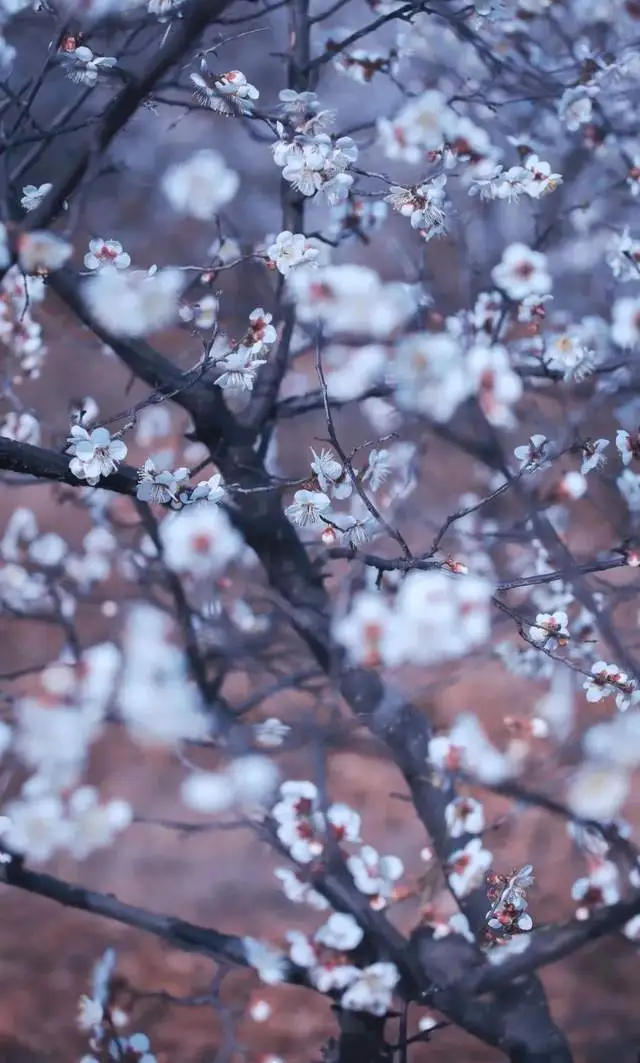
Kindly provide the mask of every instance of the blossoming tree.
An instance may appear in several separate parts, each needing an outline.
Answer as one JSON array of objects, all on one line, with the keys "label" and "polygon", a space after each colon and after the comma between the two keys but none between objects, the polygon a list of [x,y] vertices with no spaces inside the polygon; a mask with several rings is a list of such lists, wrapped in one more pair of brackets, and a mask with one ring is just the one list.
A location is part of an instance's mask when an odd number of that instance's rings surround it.
[{"label": "blossoming tree", "polygon": [[[640,757],[640,661],[630,631],[640,555],[640,402],[635,351],[640,340],[640,241],[632,234],[640,165],[634,105],[640,68],[635,41],[640,7],[603,0],[500,0],[471,4],[445,0],[320,1],[160,0],[2,0],[3,224],[0,229],[2,380],[0,457],[5,497],[14,499],[0,546],[0,609],[7,625],[29,617],[60,628],[61,654],[33,669],[30,694],[13,695],[7,673],[0,747],[9,776],[2,828],[3,883],[138,928],[228,967],[253,968],[264,984],[294,983],[332,999],[337,1027],[324,1058],[344,1063],[407,1059],[408,1046],[437,1040],[439,1026],[453,1023],[517,1063],[570,1063],[572,1050],[553,1020],[536,971],[608,933],[640,938],[640,853],[622,813]],[[123,727],[141,748],[167,747],[183,759],[183,806],[218,823],[235,816],[282,860],[276,876],[290,905],[305,905],[317,928],[265,941],[153,912],[82,886],[80,861],[130,828],[136,812],[125,799],[105,799],[86,779],[88,753],[106,731]],[[176,112],[216,135],[165,165],[154,189],[167,213],[198,223],[194,261],[141,266],[124,233],[86,235],[85,210],[106,170],[122,195],[129,176],[109,155],[133,118],[162,121]],[[413,868],[368,844],[358,811],[332,796],[323,771],[323,708],[329,696],[338,716],[370,730],[396,765],[425,838]],[[565,921],[537,926],[533,888],[545,867],[514,866],[485,810],[486,793],[561,819],[585,861]],[[51,424],[30,395],[31,380],[56,380],[46,308],[57,307],[56,328],[83,326],[78,357],[94,360],[97,398],[102,360],[117,359],[146,392],[123,411],[101,413],[92,395]],[[483,721],[468,707],[444,730],[412,696],[416,684],[473,658],[498,661],[506,690],[517,677],[532,680],[528,708]],[[153,1030],[124,1034],[112,951],[95,965],[93,990],[80,1004],[90,1059],[151,1060]],[[247,242],[235,221],[248,175],[223,152],[225,122],[242,133],[271,168],[280,228]],[[68,485],[88,527],[78,549],[21,503],[17,484]],[[451,512],[431,491],[431,440],[463,456],[467,479]],[[288,689],[313,693],[316,721],[264,715],[262,703]],[[265,30],[281,39],[276,90],[258,84]],[[260,293],[234,337],[229,276]],[[91,642],[79,617],[92,608],[124,625],[108,641]],[[308,746],[312,777],[286,777],[279,756]],[[52,876],[39,866],[61,852],[78,861],[77,882]],[[350,123],[345,111],[376,87],[377,115]],[[67,103],[45,124],[37,107],[63,84]],[[301,432],[309,449],[301,477],[286,471]],[[242,38],[244,68],[225,71],[225,49]],[[255,689],[243,702],[233,694],[233,676],[248,671]],[[402,931],[395,912],[414,902],[414,929]],[[251,1017],[268,1020],[270,1006],[258,1000]],[[172,336],[176,358],[159,352]],[[33,73],[33,39],[43,46]]]}]

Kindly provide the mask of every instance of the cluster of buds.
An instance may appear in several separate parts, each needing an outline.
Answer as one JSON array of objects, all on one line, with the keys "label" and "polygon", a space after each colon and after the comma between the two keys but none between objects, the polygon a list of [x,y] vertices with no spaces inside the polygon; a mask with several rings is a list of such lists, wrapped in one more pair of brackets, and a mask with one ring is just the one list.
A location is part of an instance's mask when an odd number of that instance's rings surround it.
[{"label": "cluster of buds", "polygon": [[510,876],[499,875],[491,872],[487,875],[487,895],[492,907],[487,914],[487,922],[490,930],[501,933],[503,937],[532,930],[533,922],[527,910],[528,906],[527,891],[534,883],[533,868],[529,863],[519,870],[513,870]]}]

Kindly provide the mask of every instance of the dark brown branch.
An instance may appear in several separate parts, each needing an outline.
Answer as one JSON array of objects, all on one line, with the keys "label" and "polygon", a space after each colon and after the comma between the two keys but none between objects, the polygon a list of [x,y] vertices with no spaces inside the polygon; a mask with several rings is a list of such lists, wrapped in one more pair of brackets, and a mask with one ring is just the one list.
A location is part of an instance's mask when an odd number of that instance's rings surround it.
[{"label": "dark brown branch", "polygon": [[[17,473],[45,481],[65,483],[75,487],[87,487],[86,482],[73,475],[69,468],[69,456],[64,454],[31,445],[0,437],[0,469]],[[117,472],[101,480],[97,487],[129,496],[135,493],[137,482],[137,471],[129,466],[121,465]]]}]

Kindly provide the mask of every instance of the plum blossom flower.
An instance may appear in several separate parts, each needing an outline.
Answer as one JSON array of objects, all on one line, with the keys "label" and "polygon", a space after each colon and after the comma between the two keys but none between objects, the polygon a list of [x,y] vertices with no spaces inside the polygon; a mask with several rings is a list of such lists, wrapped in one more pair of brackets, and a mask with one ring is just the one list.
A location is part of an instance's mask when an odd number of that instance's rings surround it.
[{"label": "plum blossom flower", "polygon": [[319,257],[319,250],[310,245],[304,234],[294,234],[286,230],[279,233],[274,242],[267,249],[268,257],[282,275],[287,276],[290,270],[304,263],[311,263]]},{"label": "plum blossom flower", "polygon": [[363,266],[347,264],[317,268],[303,266],[291,272],[288,281],[288,287],[295,302],[298,318],[302,324],[319,321],[330,335],[343,332],[371,336],[378,339],[386,338],[408,320],[417,308],[417,295],[407,285],[396,283],[384,284],[373,270]]},{"label": "plum blossom flower", "polygon": [[326,898],[315,890],[296,873],[289,868],[277,868],[274,873],[282,884],[283,891],[287,899],[294,903],[304,903],[316,911],[326,911],[330,906]]},{"label": "plum blossom flower", "polygon": [[372,897],[372,906],[378,909],[384,908],[393,894],[395,884],[401,877],[404,872],[403,862],[395,855],[380,856],[373,847],[366,845],[361,848],[359,855],[353,855],[347,858],[347,866],[354,879],[356,887],[366,895]]},{"label": "plum blossom flower", "polygon": [[613,317],[611,329],[611,336],[615,344],[623,348],[636,347],[640,342],[640,297],[624,297],[615,302],[613,308]]},{"label": "plum blossom flower", "polygon": [[165,564],[174,571],[186,573],[194,577],[209,577],[219,575],[230,563],[238,558],[243,548],[243,541],[223,510],[216,506],[190,506],[165,518],[160,527],[160,534]]},{"label": "plum blossom flower", "polygon": [[313,459],[310,464],[321,490],[337,499],[344,499],[352,495],[353,485],[347,471],[335,457],[331,451],[322,448],[318,454],[311,448]]},{"label": "plum blossom flower", "polygon": [[288,966],[286,954],[267,943],[251,937],[244,937],[242,941],[247,962],[256,971],[263,982],[269,985],[275,985],[281,983],[285,978]]},{"label": "plum blossom flower", "polygon": [[228,776],[225,772],[214,772],[198,771],[193,773],[184,780],[181,789],[181,798],[188,807],[202,813],[215,814],[225,811],[234,805],[234,792]]},{"label": "plum blossom flower", "polygon": [[629,678],[626,673],[620,671],[616,665],[608,665],[603,661],[597,661],[592,665],[591,676],[586,679],[583,684],[587,700],[591,702],[597,702],[608,696],[615,695],[617,707],[622,711],[640,699],[640,691],[637,690],[635,681]]},{"label": "plum blossom flower", "polygon": [[258,89],[248,81],[245,75],[240,70],[233,70],[220,75],[215,75],[209,72],[203,64],[201,73],[191,74],[190,78],[195,88],[194,95],[200,103],[223,115],[233,116],[251,113],[254,101],[258,99],[260,94]]},{"label": "plum blossom flower", "polygon": [[609,446],[609,440],[601,438],[596,440],[586,440],[582,446],[583,456],[580,473],[584,476],[590,471],[600,468],[606,463],[606,458],[603,451]]},{"label": "plum blossom flower", "polygon": [[183,492],[180,497],[183,502],[188,504],[205,501],[209,503],[216,504],[220,502],[225,497],[226,491],[221,474],[216,471],[208,480],[200,481],[190,493]]},{"label": "plum blossom flower", "polygon": [[398,970],[394,964],[386,962],[377,962],[359,972],[357,979],[353,981],[342,997],[340,1003],[341,1007],[347,1010],[370,1012],[375,1015],[382,1016],[390,1009],[392,1000],[393,991],[400,978]]},{"label": "plum blossom flower", "polygon": [[461,837],[466,834],[478,834],[482,832],[485,824],[483,804],[472,797],[457,797],[445,807],[445,821],[449,835],[453,838]]},{"label": "plum blossom flower", "polygon": [[579,905],[578,913],[586,916],[593,910],[606,905],[615,904],[620,898],[619,870],[613,861],[592,858],[590,870],[588,875],[577,879],[572,885],[571,896]]},{"label": "plum blossom flower", "polygon": [[563,645],[569,638],[567,613],[561,611],[557,611],[552,614],[544,613],[538,613],[535,624],[529,627],[529,636],[535,643],[543,643],[550,647],[554,647],[559,644]]},{"label": "plum blossom flower", "polygon": [[244,347],[240,347],[228,353],[216,366],[223,371],[215,380],[215,384],[224,390],[235,391],[252,391],[257,375],[257,371],[262,365],[267,364],[265,360],[255,358],[250,351]]},{"label": "plum blossom flower", "polygon": [[640,241],[632,238],[627,226],[621,234],[616,234],[606,258],[607,263],[611,269],[614,277],[622,282],[636,281],[640,280]]},{"label": "plum blossom flower", "polygon": [[282,745],[285,739],[291,730],[291,727],[276,717],[271,717],[253,726],[256,743],[266,748],[276,748]]},{"label": "plum blossom flower", "polygon": [[324,492],[304,490],[297,490],[294,495],[294,501],[285,510],[286,515],[291,522],[299,527],[313,527],[323,523],[322,517],[330,508],[331,500]]},{"label": "plum blossom flower", "polygon": [[636,432],[633,436],[627,431],[623,429],[619,429],[616,433],[616,447],[625,466],[629,465],[633,459],[640,459],[640,433]]},{"label": "plum blossom flower", "polygon": [[385,639],[390,633],[393,620],[393,613],[384,597],[377,592],[363,591],[355,596],[350,611],[344,616],[334,621],[333,630],[334,637],[346,650],[353,664],[365,664],[371,667],[381,663],[385,656]]},{"label": "plum blossom flower", "polygon": [[30,184],[23,187],[20,203],[24,210],[28,213],[36,209],[53,188],[53,184],[48,182],[37,186]]},{"label": "plum blossom flower", "polygon": [[520,470],[523,471],[533,472],[544,467],[549,464],[543,461],[543,455],[549,441],[546,436],[540,434],[536,434],[529,438],[528,444],[518,446],[514,450],[514,455],[520,463]]},{"label": "plum blossom flower", "polygon": [[117,58],[95,55],[89,47],[83,45],[63,54],[63,59],[67,68],[67,78],[78,84],[84,84],[92,88],[97,84],[100,76],[103,72],[117,65]]},{"label": "plum blossom flower", "polygon": [[630,780],[628,771],[615,764],[593,762],[584,764],[574,775],[567,793],[567,805],[573,813],[581,818],[603,822],[610,822],[615,818],[628,795],[630,787]]},{"label": "plum blossom flower", "polygon": [[61,798],[46,793],[41,795],[25,796],[13,801],[5,808],[10,824],[3,836],[3,843],[11,850],[24,855],[32,862],[44,862],[65,846],[70,839],[71,829]]},{"label": "plum blossom flower", "polygon": [[68,801],[68,814],[71,827],[71,833],[66,848],[77,859],[84,859],[97,849],[109,846],[117,835],[129,827],[133,820],[133,811],[129,803],[123,800],[113,800],[100,804],[98,791],[92,786],[82,786],[71,795]]},{"label": "plum blossom flower", "polygon": [[94,271],[106,266],[112,266],[118,269],[127,269],[131,263],[131,258],[123,249],[122,245],[119,241],[96,238],[90,241],[89,248],[83,259],[85,267],[89,270]]},{"label": "plum blossom flower", "polygon": [[463,898],[479,885],[484,875],[491,865],[493,858],[491,851],[483,849],[481,838],[474,838],[461,849],[451,854],[448,863],[448,877],[450,886],[457,897]]},{"label": "plum blossom flower", "polygon": [[511,408],[521,397],[523,387],[521,379],[512,369],[508,353],[505,348],[499,345],[476,344],[467,354],[467,370],[477,392],[479,404],[489,422],[494,425],[509,427],[514,424],[514,417]]},{"label": "plum blossom flower", "polygon": [[616,480],[616,484],[628,507],[631,513],[636,514],[640,513],[640,475],[634,472],[630,469],[626,468]]},{"label": "plum blossom flower", "polygon": [[85,479],[90,486],[95,486],[102,477],[106,477],[116,472],[119,464],[127,456],[127,446],[121,439],[112,439],[110,432],[105,428],[95,428],[90,432],[78,425],[71,427],[66,453],[72,455],[69,467],[73,475],[80,479]]},{"label": "plum blossom flower", "polygon": [[73,252],[72,245],[54,234],[44,231],[22,232],[17,239],[18,264],[25,273],[32,274],[54,272],[62,268],[69,260]]},{"label": "plum blossom flower", "polygon": [[421,234],[427,239],[440,235],[445,231],[446,211],[446,193],[445,188],[447,180],[446,174],[442,174],[428,182],[408,188],[392,186],[385,200],[404,217],[408,217],[412,228],[420,230]]},{"label": "plum blossom flower", "polygon": [[349,951],[357,947],[361,942],[364,935],[362,930],[352,915],[344,913],[334,912],[329,917],[326,924],[319,928],[313,938],[316,942],[330,948],[342,951]]},{"label": "plum blossom flower", "polygon": [[561,174],[552,172],[550,164],[539,159],[538,155],[532,154],[526,157],[524,164],[526,175],[524,182],[524,190],[530,196],[537,199],[555,190],[562,181]]},{"label": "plum blossom flower", "polygon": [[492,271],[492,279],[497,286],[505,291],[510,298],[519,300],[533,294],[544,295],[551,290],[551,280],[547,267],[547,258],[542,252],[534,251],[522,243],[513,243],[504,251],[501,261]]},{"label": "plum blossom flower", "polygon": [[148,458],[138,473],[138,483],[136,489],[136,496],[141,502],[161,504],[178,502],[180,487],[189,478],[189,470],[184,466],[173,471],[169,470],[158,471],[152,459]]},{"label": "plum blossom flower", "polygon": [[185,275],[179,270],[168,268],[154,272],[119,270],[111,266],[105,266],[84,283],[83,293],[88,309],[99,324],[116,336],[140,337],[149,332],[165,328],[175,320],[178,314],[178,300],[186,283]]},{"label": "plum blossom flower", "polygon": [[162,189],[173,209],[178,213],[190,216],[202,221],[208,221],[215,217],[223,207],[233,199],[238,190],[240,182],[237,173],[227,167],[225,160],[216,150],[204,149],[193,154],[186,161],[172,165],[166,171],[162,179]]},{"label": "plum blossom flower", "polygon": [[563,121],[570,132],[575,132],[583,125],[591,121],[593,114],[593,98],[598,90],[596,86],[582,86],[568,88],[561,97],[558,108],[559,117]]},{"label": "plum blossom flower", "polygon": [[393,354],[393,382],[396,402],[401,409],[418,412],[434,418],[439,423],[449,421],[458,407],[474,393],[474,382],[467,371],[461,345],[457,339],[446,331],[437,333],[428,332],[412,334],[401,339],[396,345]]},{"label": "plum blossom flower", "polygon": [[481,782],[492,783],[503,781],[513,774],[514,766],[507,755],[503,754],[491,743],[477,717],[469,712],[458,717],[448,735],[438,735],[430,740],[428,750],[428,762],[439,772],[448,772],[461,770],[474,774]]}]

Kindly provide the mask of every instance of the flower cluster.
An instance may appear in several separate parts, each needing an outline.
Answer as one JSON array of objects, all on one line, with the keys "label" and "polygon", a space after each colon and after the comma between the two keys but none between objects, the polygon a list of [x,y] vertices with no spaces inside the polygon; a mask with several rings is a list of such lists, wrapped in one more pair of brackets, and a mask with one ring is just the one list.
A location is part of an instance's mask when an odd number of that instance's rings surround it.
[{"label": "flower cluster", "polygon": [[490,873],[487,877],[488,889],[487,894],[491,904],[487,917],[488,927],[493,931],[508,935],[532,930],[533,922],[527,910],[528,906],[527,892],[534,883],[533,866],[529,864],[507,876]]},{"label": "flower cluster", "polygon": [[403,581],[393,601],[389,602],[379,592],[363,591],[356,595],[349,613],[334,622],[334,635],[354,663],[361,664],[395,666],[405,663],[423,665],[460,656],[473,647],[481,645],[488,637],[490,629],[489,610],[492,588],[488,580],[474,575],[451,576],[442,571],[411,572]]}]

